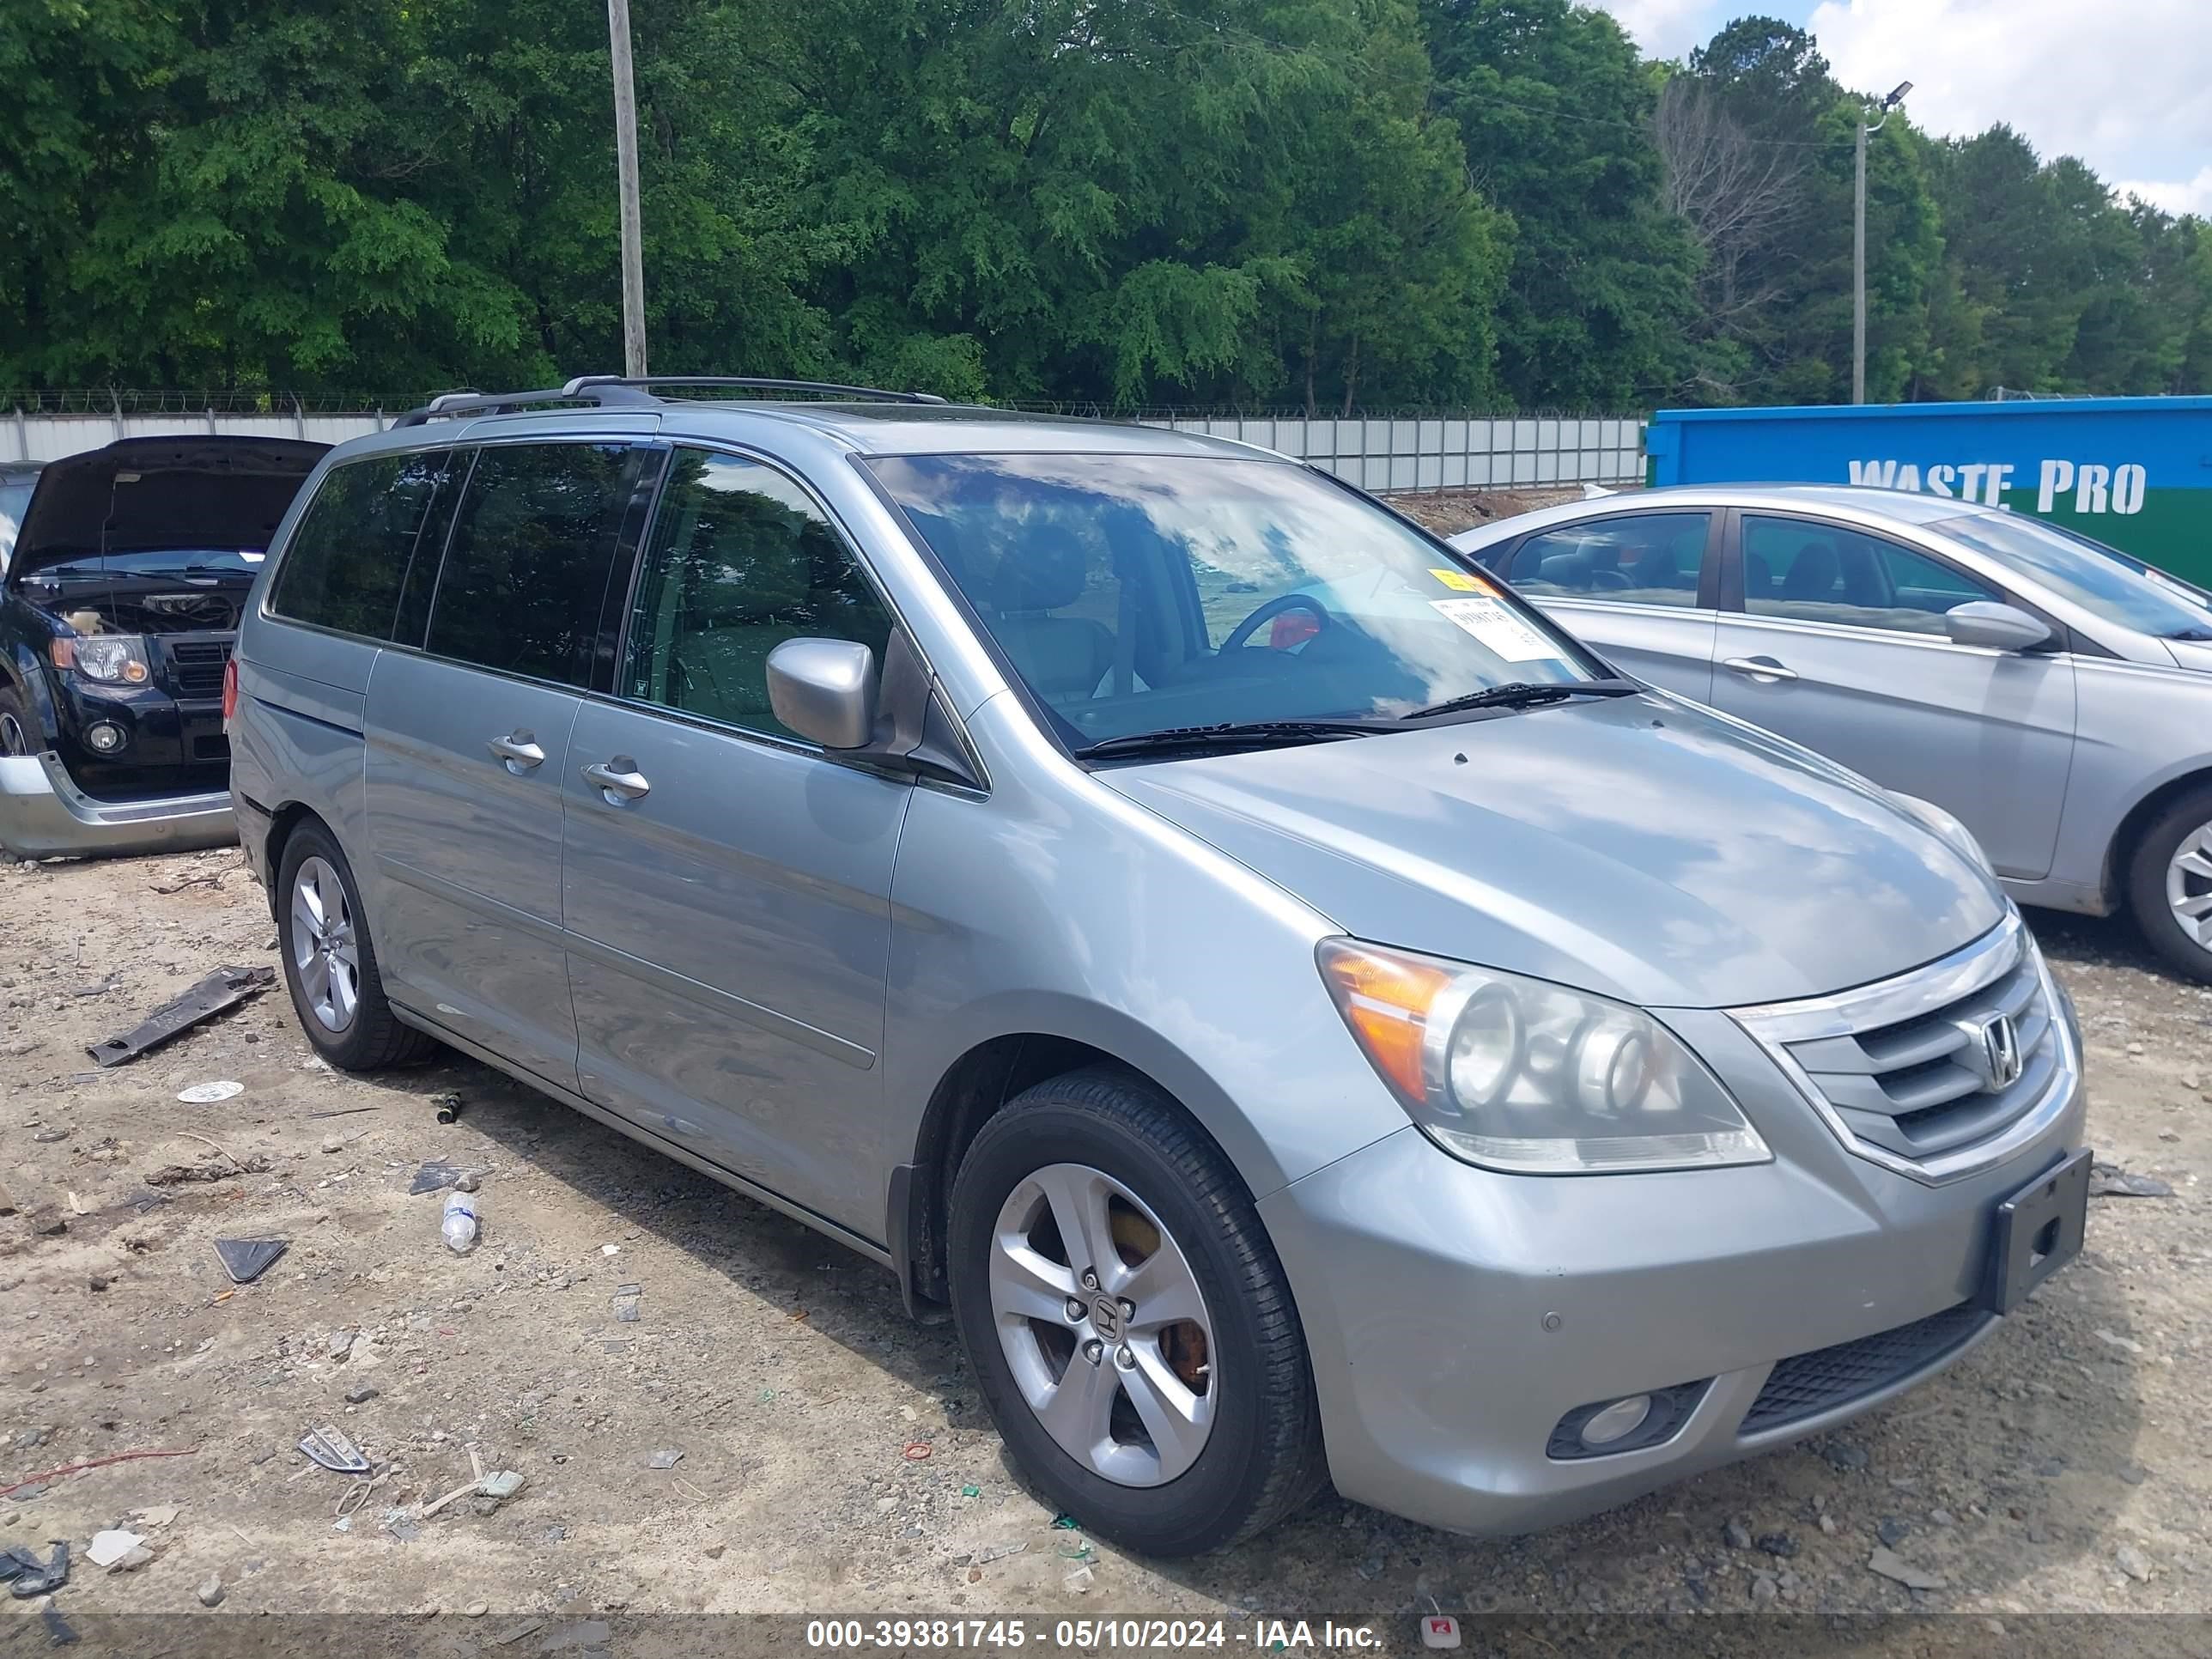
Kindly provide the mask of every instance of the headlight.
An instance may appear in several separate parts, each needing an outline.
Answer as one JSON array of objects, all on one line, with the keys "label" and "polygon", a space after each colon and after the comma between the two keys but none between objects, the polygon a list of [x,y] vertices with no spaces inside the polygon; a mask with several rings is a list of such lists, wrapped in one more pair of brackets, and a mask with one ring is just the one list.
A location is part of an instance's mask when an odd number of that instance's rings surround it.
[{"label": "headlight", "polygon": [[1419,1127],[1448,1152],[1485,1168],[1528,1174],[1590,1174],[1728,1165],[1767,1161],[1771,1152],[1723,1086],[1666,1028],[1639,1010],[1532,979],[1343,939],[1323,939],[1316,953],[1325,981],[1356,1040]]},{"label": "headlight", "polygon": [[1978,840],[1962,822],[1945,810],[1925,799],[1895,791],[1886,792],[1896,804],[1986,873],[1996,877],[1995,868]]},{"label": "headlight", "polygon": [[53,641],[52,656],[57,668],[72,669],[88,680],[106,684],[143,684],[149,678],[149,669],[143,638],[134,635],[110,634]]}]

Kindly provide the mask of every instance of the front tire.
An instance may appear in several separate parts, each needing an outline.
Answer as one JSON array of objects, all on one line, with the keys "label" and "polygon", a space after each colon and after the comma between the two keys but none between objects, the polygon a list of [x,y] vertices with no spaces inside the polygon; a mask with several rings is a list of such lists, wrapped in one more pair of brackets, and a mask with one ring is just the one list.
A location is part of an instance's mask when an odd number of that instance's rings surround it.
[{"label": "front tire", "polygon": [[38,754],[45,745],[38,721],[16,690],[0,684],[0,757],[22,757]]},{"label": "front tire", "polygon": [[2197,981],[2212,983],[2212,787],[2193,790],[2176,800],[2146,829],[2130,863],[2128,890],[2130,907],[2148,943],[2177,971]]},{"label": "front tire", "polygon": [[328,830],[318,821],[303,823],[285,841],[277,878],[279,954],[295,1013],[310,1043],[332,1066],[348,1072],[366,1072],[422,1060],[435,1051],[434,1040],[398,1021],[385,996],[369,930],[350,868]]},{"label": "front tire", "polygon": [[1229,1546],[1262,1530],[1305,1503],[1323,1479],[1319,1420],[1302,1328],[1284,1272],[1243,1186],[1218,1150],[1176,1104],[1138,1079],[1102,1068],[1070,1073],[1030,1088],[982,1127],[963,1160],[951,1195],[949,1279],[957,1322],[987,1404],[1018,1467],[1049,1505],[1076,1516],[1085,1528],[1148,1556],[1180,1557]]}]

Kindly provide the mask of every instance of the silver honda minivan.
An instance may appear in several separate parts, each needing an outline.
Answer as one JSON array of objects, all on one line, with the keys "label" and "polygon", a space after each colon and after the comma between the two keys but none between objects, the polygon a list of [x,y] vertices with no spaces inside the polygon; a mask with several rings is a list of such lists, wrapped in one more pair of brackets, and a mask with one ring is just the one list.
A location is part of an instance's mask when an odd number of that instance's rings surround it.
[{"label": "silver honda minivan", "polygon": [[1625,678],[1436,540],[1327,476],[1270,453],[1178,432],[1012,415],[851,388],[592,379],[550,392],[448,398],[330,454],[301,493],[247,609],[229,697],[240,838],[270,892],[292,1001],[319,1052],[349,1070],[399,1064],[447,1042],[838,1239],[894,1271],[911,1306],[947,1302],[996,1425],[1045,1501],[1138,1550],[1170,1556],[1228,1545],[1291,1511],[1319,1486],[1445,1528],[1506,1533],[1557,1522],[1846,1420],[1950,1364],[2080,1248],[2087,1186],[2079,1038],[2069,1005],[1973,841],[1952,819],[1750,727]]}]

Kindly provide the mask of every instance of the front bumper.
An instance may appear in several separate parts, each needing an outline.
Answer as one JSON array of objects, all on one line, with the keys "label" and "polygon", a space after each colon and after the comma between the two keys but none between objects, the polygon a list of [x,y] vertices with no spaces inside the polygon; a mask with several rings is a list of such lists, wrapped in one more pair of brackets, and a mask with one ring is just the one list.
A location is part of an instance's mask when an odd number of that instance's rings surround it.
[{"label": "front bumper", "polygon": [[[2084,1103],[2075,1072],[2068,1099],[2031,1143],[1992,1168],[1933,1186],[1851,1156],[1813,1115],[1742,1031],[1720,1014],[1669,1019],[1729,1082],[1776,1154],[1766,1164],[1642,1176],[1545,1177],[1498,1175],[1452,1160],[1411,1126],[1269,1196],[1258,1206],[1290,1277],[1307,1333],[1334,1483],[1345,1496],[1452,1531],[1501,1534],[1539,1529],[1620,1504],[1697,1472],[1807,1437],[1864,1412],[1950,1364],[2001,1322],[1962,1311],[1982,1292],[1997,1203],[2081,1144]],[[1547,1447],[1562,1418],[1577,1407],[1711,1379],[1685,1421],[1662,1443],[1607,1455],[1554,1459]],[[1844,1360],[1888,1354],[1833,1407],[1776,1414],[1771,1396],[1748,1431],[1744,1424],[1781,1361],[1802,1358],[1777,1383],[1834,1369],[1820,1352],[1888,1332],[1899,1339],[1848,1351]],[[1900,1327],[1937,1334],[1917,1345]]]},{"label": "front bumper", "polygon": [[39,756],[0,757],[0,847],[21,858],[173,852],[220,846],[234,842],[237,833],[228,790],[122,801],[102,801],[85,794],[71,779],[57,754],[50,750]]}]

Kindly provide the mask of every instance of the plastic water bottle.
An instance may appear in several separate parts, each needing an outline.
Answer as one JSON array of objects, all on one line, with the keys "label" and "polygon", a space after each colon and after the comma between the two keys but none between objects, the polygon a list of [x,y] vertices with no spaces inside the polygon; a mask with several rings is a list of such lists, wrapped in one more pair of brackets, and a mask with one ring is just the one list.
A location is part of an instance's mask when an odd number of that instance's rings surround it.
[{"label": "plastic water bottle", "polygon": [[456,1253],[467,1253],[477,1241],[481,1194],[471,1194],[455,1190],[449,1193],[444,1205],[441,1220],[441,1234],[447,1247]]}]

